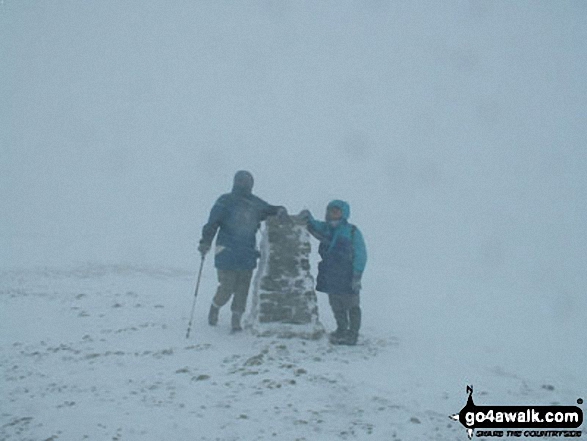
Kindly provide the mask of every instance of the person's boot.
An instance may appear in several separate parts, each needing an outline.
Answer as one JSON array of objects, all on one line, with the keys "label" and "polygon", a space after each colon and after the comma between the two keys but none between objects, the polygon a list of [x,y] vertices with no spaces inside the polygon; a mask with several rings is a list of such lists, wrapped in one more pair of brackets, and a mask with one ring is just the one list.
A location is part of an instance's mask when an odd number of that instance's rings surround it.
[{"label": "person's boot", "polygon": [[349,310],[349,329],[346,335],[341,344],[350,345],[357,345],[359,331],[361,324],[361,311],[360,307],[354,307]]},{"label": "person's boot", "polygon": [[233,333],[237,332],[242,331],[241,322],[242,313],[240,312],[233,312],[232,314],[231,327],[231,332]]},{"label": "person's boot", "polygon": [[332,344],[340,344],[346,337],[348,331],[348,327],[349,323],[346,311],[338,311],[333,313],[337,324],[337,329],[331,333],[329,339]]},{"label": "person's boot", "polygon": [[208,318],[208,322],[210,326],[216,326],[218,322],[219,310],[220,309],[213,304],[211,304],[209,313]]}]

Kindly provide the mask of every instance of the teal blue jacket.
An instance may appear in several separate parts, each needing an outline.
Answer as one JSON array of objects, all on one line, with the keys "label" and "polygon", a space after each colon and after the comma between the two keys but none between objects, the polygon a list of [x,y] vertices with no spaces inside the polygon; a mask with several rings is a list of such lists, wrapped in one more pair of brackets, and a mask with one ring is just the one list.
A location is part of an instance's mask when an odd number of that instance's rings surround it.
[{"label": "teal blue jacket", "polygon": [[217,231],[219,230],[216,242],[215,267],[222,270],[250,270],[255,269],[259,253],[256,248],[256,233],[261,223],[269,216],[276,215],[281,207],[271,205],[249,192],[233,188],[233,192],[222,195],[212,207],[208,221],[202,230],[202,238],[200,242],[210,246]]},{"label": "teal blue jacket", "polygon": [[336,199],[328,204],[328,208],[335,206],[342,210],[342,218],[335,226],[331,223],[316,220],[310,215],[308,222],[308,231],[321,242],[318,251],[322,260],[319,264],[316,290],[332,294],[352,294],[352,280],[354,275],[360,277],[365,269],[367,258],[366,246],[361,231],[354,225],[347,222],[350,215],[350,207],[348,203]]}]

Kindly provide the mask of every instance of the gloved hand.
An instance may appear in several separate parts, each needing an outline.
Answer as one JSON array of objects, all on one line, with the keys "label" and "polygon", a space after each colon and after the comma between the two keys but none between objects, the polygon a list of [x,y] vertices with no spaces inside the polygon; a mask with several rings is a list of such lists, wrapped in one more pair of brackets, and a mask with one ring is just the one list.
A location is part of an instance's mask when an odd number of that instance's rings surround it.
[{"label": "gloved hand", "polygon": [[283,221],[289,220],[289,216],[285,207],[280,207],[277,212],[276,215],[280,222],[285,222]]},{"label": "gloved hand", "polygon": [[351,287],[353,294],[357,295],[359,294],[362,287],[361,285],[361,281],[362,273],[357,271],[355,271],[352,278]]},{"label": "gloved hand", "polygon": [[198,250],[202,256],[203,257],[207,254],[211,247],[211,244],[200,241],[200,243],[198,247]]},{"label": "gloved hand", "polygon": [[311,214],[309,210],[305,209],[299,213],[299,217],[306,221],[307,221],[311,218]]}]

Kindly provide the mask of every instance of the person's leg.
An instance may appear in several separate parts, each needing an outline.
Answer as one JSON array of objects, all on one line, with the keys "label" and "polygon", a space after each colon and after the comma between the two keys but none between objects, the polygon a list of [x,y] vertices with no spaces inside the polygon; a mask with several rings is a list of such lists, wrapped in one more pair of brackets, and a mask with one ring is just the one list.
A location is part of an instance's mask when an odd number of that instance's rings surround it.
[{"label": "person's leg", "polygon": [[227,303],[234,292],[237,279],[237,275],[235,271],[223,270],[218,270],[217,272],[219,285],[218,286],[217,291],[212,301],[208,318],[209,324],[213,326],[217,324],[218,320],[219,309]]},{"label": "person's leg", "polygon": [[347,298],[347,303],[349,318],[349,330],[347,336],[345,340],[345,344],[354,345],[357,343],[358,338],[359,330],[361,326],[362,312],[360,306],[360,297],[357,293],[357,295],[352,295]]},{"label": "person's leg", "polygon": [[340,341],[345,335],[347,331],[349,324],[348,312],[345,308],[344,301],[344,296],[332,294],[329,294],[329,302],[334,315],[335,320],[337,325],[337,329],[330,335],[330,339],[332,343],[339,343]]},{"label": "person's leg", "polygon": [[237,274],[235,286],[235,292],[231,306],[232,316],[232,328],[235,332],[241,330],[241,318],[246,308],[246,304],[248,296],[253,270],[245,270],[243,271],[237,271]]}]

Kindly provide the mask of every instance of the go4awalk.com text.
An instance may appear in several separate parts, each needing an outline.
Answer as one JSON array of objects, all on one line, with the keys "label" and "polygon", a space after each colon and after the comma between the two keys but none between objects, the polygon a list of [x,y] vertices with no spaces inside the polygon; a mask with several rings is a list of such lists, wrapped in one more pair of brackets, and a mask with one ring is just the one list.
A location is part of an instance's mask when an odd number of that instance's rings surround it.
[{"label": "go4awalk.com text", "polygon": [[495,437],[518,437],[531,438],[574,437],[578,438],[582,436],[582,431],[560,430],[506,430],[508,431],[500,430],[488,431],[482,430],[478,430],[474,433],[476,437],[484,438]]},{"label": "go4awalk.com text", "polygon": [[[577,406],[550,405],[544,406],[500,406],[476,405],[473,400],[473,386],[467,386],[468,399],[466,404],[458,414],[451,415],[452,419],[461,423],[465,428],[470,440],[473,436],[480,437],[522,437],[526,438],[581,437],[583,432],[579,429],[583,422],[583,410]],[[578,399],[577,404],[582,405],[584,400]]]}]

